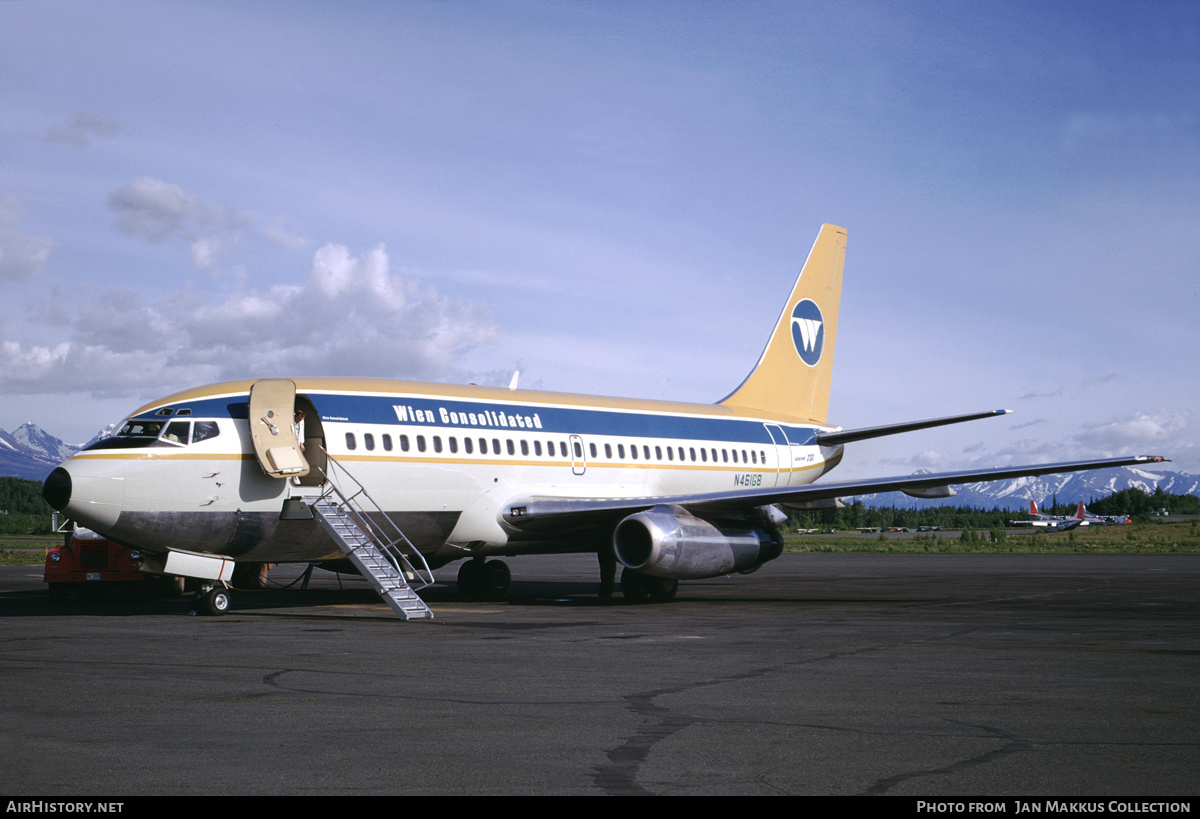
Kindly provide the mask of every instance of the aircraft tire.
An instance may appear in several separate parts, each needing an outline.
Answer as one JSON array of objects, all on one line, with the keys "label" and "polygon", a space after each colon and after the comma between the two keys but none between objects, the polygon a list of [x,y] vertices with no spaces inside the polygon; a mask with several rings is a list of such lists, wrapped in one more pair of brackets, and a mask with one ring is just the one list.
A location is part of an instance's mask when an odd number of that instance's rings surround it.
[{"label": "aircraft tire", "polygon": [[482,576],[484,597],[488,600],[504,600],[508,595],[511,584],[511,571],[505,562],[498,560],[491,560],[484,565]]},{"label": "aircraft tire", "polygon": [[650,596],[648,577],[632,569],[624,568],[621,573],[620,584],[622,595],[632,602],[645,602]]},{"label": "aircraft tire", "polygon": [[457,583],[460,596],[466,600],[476,600],[483,597],[484,591],[483,571],[484,565],[483,561],[472,558],[465,561],[460,567],[457,577]]},{"label": "aircraft tire", "polygon": [[201,602],[201,609],[203,613],[211,616],[221,616],[228,612],[230,605],[230,597],[228,592],[222,588],[215,588],[202,595]]},{"label": "aircraft tire", "polygon": [[679,583],[676,579],[653,577],[647,578],[649,595],[650,599],[655,602],[669,602],[674,599],[678,591]]},{"label": "aircraft tire", "polygon": [[648,575],[626,568],[622,571],[620,583],[623,596],[634,602],[668,602],[674,599],[678,590],[679,580]]}]

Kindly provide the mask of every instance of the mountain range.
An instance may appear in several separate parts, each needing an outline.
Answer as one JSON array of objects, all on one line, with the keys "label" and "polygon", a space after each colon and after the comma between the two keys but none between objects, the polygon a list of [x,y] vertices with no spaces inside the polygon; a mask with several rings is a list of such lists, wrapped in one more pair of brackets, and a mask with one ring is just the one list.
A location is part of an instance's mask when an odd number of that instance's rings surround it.
[{"label": "mountain range", "polygon": [[[955,487],[957,494],[949,498],[933,500],[918,500],[898,492],[853,496],[844,501],[861,500],[866,506],[908,508],[944,505],[982,508],[1027,509],[1030,500],[1043,504],[1052,498],[1071,503],[1104,497],[1121,490],[1136,487],[1151,494],[1157,485],[1170,494],[1200,494],[1200,476],[1144,467],[1123,467],[1089,472],[1018,478],[1005,481],[964,484]],[[0,477],[15,477],[40,481],[60,462],[94,441],[111,433],[111,429],[101,430],[92,440],[78,446],[69,444],[45,432],[33,423],[24,423],[10,434],[0,429]]]},{"label": "mountain range", "polygon": [[1168,493],[1200,495],[1200,476],[1179,472],[1141,467],[1121,467],[1093,471],[1018,478],[1005,481],[968,483],[954,486],[956,493],[953,497],[933,500],[918,500],[898,492],[861,495],[843,499],[847,503],[857,499],[867,507],[926,508],[932,506],[959,506],[989,509],[996,507],[1013,510],[1028,510],[1030,500],[1042,505],[1054,498],[1065,503],[1089,502],[1128,488],[1138,488],[1149,494],[1158,486]]},{"label": "mountain range", "polygon": [[[68,444],[44,431],[33,422],[23,424],[11,433],[0,430],[0,477],[13,477],[41,481],[58,464],[92,442],[76,445]],[[100,438],[107,430],[97,434],[93,441]]]}]

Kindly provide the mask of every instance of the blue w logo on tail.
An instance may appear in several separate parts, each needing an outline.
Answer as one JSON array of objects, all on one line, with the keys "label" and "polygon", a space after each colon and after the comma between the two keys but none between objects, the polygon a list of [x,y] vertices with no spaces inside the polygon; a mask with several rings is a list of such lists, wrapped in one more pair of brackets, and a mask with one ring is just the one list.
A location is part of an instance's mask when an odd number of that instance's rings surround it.
[{"label": "blue w logo on tail", "polygon": [[811,299],[805,299],[797,303],[791,314],[791,325],[793,341],[798,354],[806,365],[815,366],[821,358],[824,340],[824,321],[819,307]]}]

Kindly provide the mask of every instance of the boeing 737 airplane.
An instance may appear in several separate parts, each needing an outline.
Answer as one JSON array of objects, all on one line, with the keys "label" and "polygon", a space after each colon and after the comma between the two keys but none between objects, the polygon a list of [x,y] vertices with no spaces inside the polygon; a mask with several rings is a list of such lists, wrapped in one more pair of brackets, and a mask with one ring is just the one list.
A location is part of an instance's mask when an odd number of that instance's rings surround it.
[{"label": "boeing 737 airplane", "polygon": [[113,436],[95,443],[54,470],[43,484],[46,500],[79,524],[137,551],[145,570],[201,579],[201,608],[218,615],[229,607],[228,585],[236,567],[351,560],[395,611],[404,618],[433,616],[410,587],[433,582],[429,569],[466,559],[458,574],[459,590],[470,596],[503,597],[511,577],[500,556],[576,552],[598,554],[603,595],[611,588],[617,562],[624,566],[620,590],[632,599],[670,600],[680,581],[753,571],[782,553],[782,506],[810,509],[832,507],[841,496],[900,490],[917,497],[946,497],[954,484],[1162,461],[1157,457],[1133,457],[815,484],[841,461],[844,445],[866,439],[1004,414],[1002,410],[850,430],[828,424],[827,416],[846,241],[846,230],[828,224],[821,229],[759,360],[741,386],[713,405],[608,398],[523,390],[352,378],[276,378],[219,383],[161,398],[134,411]]}]

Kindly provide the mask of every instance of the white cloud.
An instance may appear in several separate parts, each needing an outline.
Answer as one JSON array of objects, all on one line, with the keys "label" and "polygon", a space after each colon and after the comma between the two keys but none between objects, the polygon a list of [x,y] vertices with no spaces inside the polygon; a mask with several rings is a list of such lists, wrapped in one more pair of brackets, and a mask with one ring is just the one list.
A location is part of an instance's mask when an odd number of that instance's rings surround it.
[{"label": "white cloud", "polygon": [[0,196],[0,283],[7,282],[30,281],[41,273],[55,244],[48,237],[29,236],[17,229],[16,225],[20,212],[20,207],[15,199]]},{"label": "white cloud", "polygon": [[925,450],[890,458],[882,458],[878,461],[892,471],[905,473],[918,468],[940,471],[975,469],[1145,455],[1158,455],[1178,461],[1194,457],[1198,452],[1189,412],[1165,412],[1157,415],[1138,413],[1122,418],[1088,426],[1083,431],[1070,436],[1046,439],[1020,438],[994,444],[980,439],[962,448],[959,455],[950,454],[948,450]]},{"label": "white cloud", "polygon": [[[1077,441],[1101,450],[1129,454],[1161,454],[1168,457],[1182,449],[1191,450],[1195,445],[1188,439],[1191,435],[1191,424],[1190,413],[1186,412],[1162,413],[1153,416],[1141,413],[1092,426],[1075,436]],[[1166,447],[1172,450],[1159,452]]]},{"label": "white cloud", "polygon": [[112,137],[121,132],[121,125],[90,111],[83,111],[76,114],[70,123],[64,125],[56,124],[50,125],[40,137],[46,141],[62,143],[75,147],[85,147],[92,137]]},{"label": "white cloud", "polygon": [[216,306],[203,303],[189,290],[164,301],[149,304],[130,290],[103,291],[82,305],[74,318],[69,340],[52,346],[9,341],[0,346],[0,393],[21,394],[87,392],[100,396],[159,393],[216,380],[265,375],[364,375],[434,379],[449,376],[464,353],[495,340],[498,331],[485,306],[444,298],[433,288],[391,275],[388,256],[382,245],[357,258],[341,245],[328,244],[317,251],[303,285],[278,285],[265,292],[239,292]]},{"label": "white cloud", "polygon": [[200,268],[215,267],[218,253],[226,247],[244,244],[248,234],[260,235],[276,246],[286,250],[295,250],[306,244],[305,240],[286,231],[277,222],[261,228],[250,215],[235,212],[223,205],[214,206],[206,203],[177,185],[150,177],[139,177],[108,194],[108,206],[115,214],[113,225],[123,233],[141,237],[151,243],[160,243],[179,236],[189,243],[193,265]]},{"label": "white cloud", "polygon": [[189,232],[209,226],[213,218],[208,208],[195,197],[188,194],[179,186],[149,177],[138,177],[126,185],[111,192],[108,197],[109,207],[117,214],[114,225],[123,232],[144,237],[148,242],[162,242],[175,233]]},{"label": "white cloud", "polygon": [[220,248],[220,243],[215,238],[207,237],[194,241],[191,245],[191,253],[193,265],[198,268],[209,268],[214,266],[216,253]]}]

